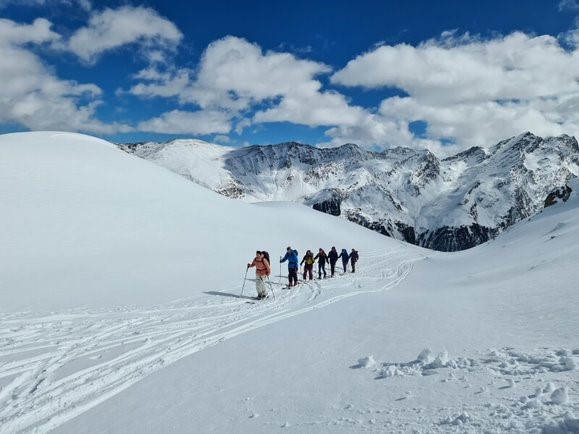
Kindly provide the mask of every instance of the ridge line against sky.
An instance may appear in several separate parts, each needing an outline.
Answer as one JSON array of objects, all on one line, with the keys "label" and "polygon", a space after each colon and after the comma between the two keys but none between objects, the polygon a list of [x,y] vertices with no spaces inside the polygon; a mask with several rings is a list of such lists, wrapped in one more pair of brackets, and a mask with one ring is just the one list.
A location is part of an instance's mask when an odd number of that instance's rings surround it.
[{"label": "ridge line against sky", "polygon": [[442,155],[474,146],[486,147],[527,130],[543,137],[564,134],[579,136],[579,4],[577,0],[522,2],[513,0],[469,2],[455,0],[398,2],[372,0],[323,2],[299,0],[283,3],[259,1],[236,2],[225,1],[188,5],[178,1],[0,0],[0,81],[0,133],[33,130],[61,130],[83,132],[117,142],[166,140],[174,138],[195,138],[235,146],[296,141],[330,147],[350,142],[375,150],[396,146],[427,148]]}]

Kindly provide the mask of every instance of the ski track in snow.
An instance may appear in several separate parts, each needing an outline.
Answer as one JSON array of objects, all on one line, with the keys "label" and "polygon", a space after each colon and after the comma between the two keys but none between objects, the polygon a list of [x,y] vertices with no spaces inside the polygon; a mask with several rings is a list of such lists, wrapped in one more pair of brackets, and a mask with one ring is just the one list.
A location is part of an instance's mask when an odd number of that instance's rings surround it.
[{"label": "ski track in snow", "polygon": [[[80,309],[37,316],[32,313],[0,314],[0,432],[14,433],[25,432],[43,433],[55,428],[131,386],[148,375],[187,356],[249,331],[358,295],[389,290],[397,285],[407,277],[417,256],[401,259],[401,250],[382,251],[366,252],[356,273],[328,279],[308,281],[291,290],[284,290],[272,280],[269,300],[247,304],[248,297],[238,297],[242,286],[238,283],[221,292],[206,292],[207,296],[190,300],[180,300],[151,308],[136,308],[124,307],[111,310],[89,311]],[[256,291],[248,278],[243,294],[252,294]]]}]

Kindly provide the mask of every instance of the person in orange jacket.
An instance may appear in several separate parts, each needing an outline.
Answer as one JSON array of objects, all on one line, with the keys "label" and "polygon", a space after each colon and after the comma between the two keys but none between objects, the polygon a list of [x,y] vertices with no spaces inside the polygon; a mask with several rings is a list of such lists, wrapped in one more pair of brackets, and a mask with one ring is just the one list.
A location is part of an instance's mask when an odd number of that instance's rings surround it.
[{"label": "person in orange jacket", "polygon": [[257,251],[253,263],[247,264],[247,268],[256,267],[256,288],[258,296],[256,297],[259,299],[263,299],[267,297],[267,290],[265,282],[267,277],[271,274],[271,268],[269,263],[261,251]]}]

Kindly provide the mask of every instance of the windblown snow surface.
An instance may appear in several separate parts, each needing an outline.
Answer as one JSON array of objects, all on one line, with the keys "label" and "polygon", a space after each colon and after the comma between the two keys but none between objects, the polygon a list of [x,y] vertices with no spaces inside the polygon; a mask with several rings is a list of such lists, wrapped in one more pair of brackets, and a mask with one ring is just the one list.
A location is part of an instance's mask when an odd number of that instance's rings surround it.
[{"label": "windblown snow surface", "polygon": [[[579,433],[579,185],[574,183],[572,197],[521,223],[493,241],[467,251],[445,254],[413,247],[299,205],[287,203],[249,204],[227,199],[148,162],[126,154],[106,142],[78,134],[41,132],[0,135],[0,433],[172,433],[461,432]],[[288,271],[276,261],[288,244],[300,250],[336,247],[360,250],[358,271],[306,282],[291,290],[281,289]],[[244,280],[246,268],[256,249],[269,250],[273,264],[269,299],[256,303],[252,269]]]}]

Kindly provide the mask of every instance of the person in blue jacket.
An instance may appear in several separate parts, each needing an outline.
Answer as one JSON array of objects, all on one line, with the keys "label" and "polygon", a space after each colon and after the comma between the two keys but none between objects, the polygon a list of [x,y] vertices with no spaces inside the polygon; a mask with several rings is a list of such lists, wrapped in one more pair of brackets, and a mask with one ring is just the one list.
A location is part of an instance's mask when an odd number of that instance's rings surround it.
[{"label": "person in blue jacket", "polygon": [[297,250],[292,250],[291,246],[287,246],[287,251],[284,257],[280,259],[280,264],[288,260],[288,281],[289,279],[288,287],[293,287],[297,285],[297,277],[299,265],[299,259]]},{"label": "person in blue jacket", "polygon": [[349,259],[349,255],[346,249],[342,249],[342,250],[338,258],[342,258],[342,261],[344,273],[346,273]]}]

